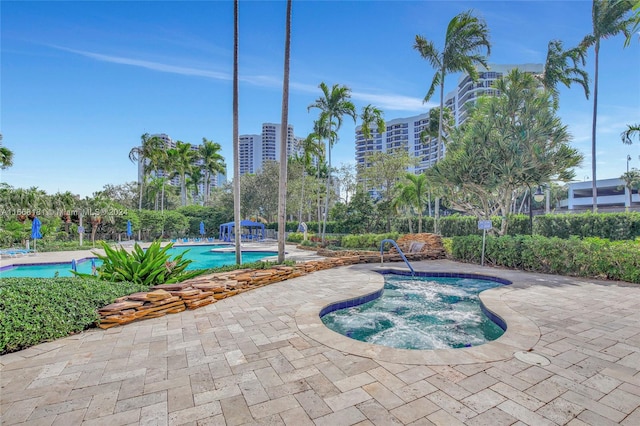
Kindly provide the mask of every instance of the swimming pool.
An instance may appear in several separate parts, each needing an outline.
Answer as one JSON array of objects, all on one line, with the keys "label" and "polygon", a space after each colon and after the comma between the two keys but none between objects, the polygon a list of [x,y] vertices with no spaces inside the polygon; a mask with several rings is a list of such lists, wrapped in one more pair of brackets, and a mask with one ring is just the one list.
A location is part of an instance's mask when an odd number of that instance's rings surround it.
[{"label": "swimming pool", "polygon": [[440,349],[476,346],[498,338],[504,333],[506,326],[501,320],[483,308],[478,296],[481,291],[509,283],[501,280],[485,279],[472,275],[440,274],[450,276],[420,276],[414,277],[386,273],[384,289],[380,293],[371,295],[365,300],[344,301],[327,307],[320,313],[322,322],[330,329],[351,338],[361,341],[401,349]]},{"label": "swimming pool", "polygon": [[[212,252],[211,250],[215,248],[220,248],[220,245],[198,245],[196,246],[175,246],[168,250],[172,258],[179,254],[188,250],[184,257],[194,261],[186,268],[187,270],[212,268],[226,265],[235,264],[235,252]],[[56,276],[65,277],[74,276],[71,272],[71,262],[61,263],[35,263],[29,264],[14,266],[0,268],[0,278],[19,277],[28,277],[47,278]],[[247,263],[254,262],[277,253],[270,251],[247,251],[242,253],[242,257],[243,263]],[[91,258],[77,259],[77,270],[81,273],[91,273]],[[98,267],[102,261],[96,260],[96,264]]]}]

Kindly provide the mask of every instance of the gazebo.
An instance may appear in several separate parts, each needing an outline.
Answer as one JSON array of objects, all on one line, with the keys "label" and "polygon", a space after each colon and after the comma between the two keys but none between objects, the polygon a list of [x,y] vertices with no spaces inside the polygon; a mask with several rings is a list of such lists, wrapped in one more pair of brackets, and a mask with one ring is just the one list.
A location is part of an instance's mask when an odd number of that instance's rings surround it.
[{"label": "gazebo", "polygon": [[[247,232],[242,231],[242,240],[263,240],[265,237],[265,225],[261,223],[255,222],[248,220],[241,220],[241,228],[246,228]],[[234,235],[235,222],[229,222],[220,225],[219,232],[219,239],[226,242],[230,242],[234,239]]]}]

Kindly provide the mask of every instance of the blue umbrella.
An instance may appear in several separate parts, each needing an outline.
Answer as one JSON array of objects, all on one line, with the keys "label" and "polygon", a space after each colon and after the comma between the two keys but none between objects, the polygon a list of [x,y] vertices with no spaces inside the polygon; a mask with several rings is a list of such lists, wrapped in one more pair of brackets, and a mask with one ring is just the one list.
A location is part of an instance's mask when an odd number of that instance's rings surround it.
[{"label": "blue umbrella", "polygon": [[34,217],[32,224],[32,230],[31,237],[34,241],[34,252],[36,248],[36,240],[42,238],[41,231],[40,233],[41,224],[40,220],[36,217]]},{"label": "blue umbrella", "polygon": [[132,228],[130,220],[127,220],[127,226],[126,233],[129,238],[132,236]]},{"label": "blue umbrella", "polygon": [[71,264],[71,268],[72,270],[77,272],[77,263],[75,259],[72,259]]},{"label": "blue umbrella", "polygon": [[203,221],[201,221],[200,224],[200,234],[204,236],[205,234],[205,226]]}]

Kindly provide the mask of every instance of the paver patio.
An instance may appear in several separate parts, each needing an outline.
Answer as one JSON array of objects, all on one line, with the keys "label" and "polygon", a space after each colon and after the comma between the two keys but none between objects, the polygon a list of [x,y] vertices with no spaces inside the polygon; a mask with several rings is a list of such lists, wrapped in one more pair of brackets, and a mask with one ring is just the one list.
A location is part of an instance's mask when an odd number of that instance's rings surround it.
[{"label": "paver patio", "polygon": [[[92,330],[1,357],[0,424],[75,425],[208,425],[277,424],[292,425],[458,425],[555,425],[640,425],[640,286],[636,285],[511,271],[443,261],[413,262],[417,271],[476,272],[508,279],[515,284],[483,293],[483,302],[506,320],[509,329],[499,340],[476,348],[433,351],[400,351],[356,342],[321,327],[316,313],[327,303],[377,290],[384,284],[382,276],[374,272],[378,265],[358,265],[327,270],[242,293],[203,308],[105,330]],[[534,365],[513,356],[517,351],[541,355],[550,362]]]}]

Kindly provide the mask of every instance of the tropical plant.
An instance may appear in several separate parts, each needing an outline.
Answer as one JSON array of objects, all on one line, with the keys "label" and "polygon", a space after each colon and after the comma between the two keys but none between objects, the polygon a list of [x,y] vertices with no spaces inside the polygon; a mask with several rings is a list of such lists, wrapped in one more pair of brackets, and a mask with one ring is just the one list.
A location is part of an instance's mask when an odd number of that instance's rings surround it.
[{"label": "tropical plant", "polygon": [[6,147],[0,146],[0,169],[6,169],[12,166],[13,164],[13,157],[14,155],[12,151]]},{"label": "tropical plant", "polygon": [[203,202],[203,195],[200,191],[200,185],[204,183],[204,174],[200,168],[196,166],[193,166],[188,177],[186,187],[190,189],[192,197],[193,204],[200,204],[201,199]]},{"label": "tropical plant", "polygon": [[570,136],[565,125],[558,118],[549,92],[538,90],[538,81],[531,75],[514,69],[506,76],[496,81],[495,88],[500,92],[499,96],[481,97],[474,111],[462,129],[454,131],[447,146],[448,154],[443,160],[427,171],[428,178],[448,189],[448,199],[455,209],[475,215],[479,218],[488,219],[495,215],[504,218],[498,233],[503,235],[507,233],[508,216],[514,193],[524,186],[536,186],[553,180],[566,181],[573,179],[572,168],[578,165],[583,157],[574,149],[569,146]]},{"label": "tropical plant", "polygon": [[629,17],[629,13],[633,6],[634,1],[628,0],[593,0],[592,7],[592,33],[585,36],[581,43],[581,47],[586,49],[594,45],[595,62],[593,100],[592,139],[591,149],[592,165],[592,186],[593,212],[597,211],[596,161],[596,138],[598,93],[599,71],[599,62],[600,44],[601,40],[616,36],[622,32],[626,37],[630,37],[630,32],[632,27],[636,22],[635,17]]},{"label": "tropical plant", "polygon": [[386,130],[386,124],[383,117],[383,112],[378,108],[370,104],[364,107],[363,106],[360,116],[362,122],[361,127],[361,131],[364,138],[367,141],[372,139],[372,128],[375,124],[376,134],[383,134]]},{"label": "tropical plant", "polygon": [[635,34],[640,30],[640,1],[636,0],[636,4],[633,7],[634,14],[632,19],[636,22],[635,23],[633,27],[630,31],[626,38],[624,46],[627,47],[630,45],[632,37]]},{"label": "tropical plant", "polygon": [[631,170],[624,173],[619,178],[624,181],[626,187],[629,193],[629,207],[632,203],[632,195],[633,189],[640,189],[640,171],[636,168],[632,168]]},{"label": "tropical plant", "polygon": [[[322,138],[317,133],[312,132],[303,140],[301,148],[302,150],[301,155],[297,158],[302,164],[302,175],[301,198],[299,210],[299,220],[302,221],[303,206],[305,205],[305,185],[307,170],[311,165],[315,159],[315,163],[319,164],[323,154]],[[317,168],[318,172],[321,169]]]},{"label": "tropical plant", "polygon": [[197,156],[197,151],[193,151],[191,144],[180,141],[177,141],[174,148],[167,150],[167,159],[168,165],[173,172],[173,176],[180,176],[180,183],[181,205],[185,207],[187,203],[186,176],[193,173],[194,165],[193,166],[194,161]]},{"label": "tropical plant", "polygon": [[628,125],[627,124],[627,129],[621,133],[621,138],[624,144],[632,144],[632,137],[637,136],[639,141],[640,141],[640,124],[632,124]]},{"label": "tropical plant", "polygon": [[13,152],[7,148],[2,146],[2,141],[3,137],[1,133],[0,134],[0,169],[5,169],[12,166],[13,164]]},{"label": "tropical plant", "polygon": [[411,207],[415,208],[418,214],[418,233],[422,233],[423,213],[425,204],[426,204],[428,192],[428,184],[426,175],[422,174],[416,175],[412,173],[408,173],[404,176],[405,182],[400,183],[400,193],[405,202],[408,202]]},{"label": "tropical plant", "polygon": [[226,165],[224,161],[224,157],[220,154],[221,146],[219,143],[208,140],[203,137],[202,144],[199,148],[199,157],[202,162],[202,169],[204,172],[204,205],[208,204],[211,191],[211,180],[212,174],[226,174]]},{"label": "tropical plant", "polygon": [[[444,84],[446,74],[465,71],[474,82],[478,80],[479,75],[476,67],[480,65],[488,69],[487,57],[490,53],[489,31],[485,21],[472,15],[472,11],[466,11],[456,16],[449,22],[445,36],[445,42],[442,51],[438,50],[432,41],[428,41],[420,35],[416,36],[414,47],[424,59],[428,61],[436,71],[429,89],[424,99],[426,103],[433,95],[437,86],[440,87],[440,111],[437,145],[436,164],[442,157],[443,132],[444,120]],[[438,225],[440,197],[436,197],[435,220],[435,232],[438,233]],[[480,53],[486,48],[486,56]]]},{"label": "tropical plant", "polygon": [[398,213],[407,218],[408,224],[409,233],[413,234],[413,220],[411,213],[411,209],[413,205],[412,195],[408,187],[401,183],[398,183],[398,195],[394,199],[392,205]]},{"label": "tropical plant", "polygon": [[408,167],[415,163],[415,159],[411,158],[407,151],[403,149],[399,149],[391,152],[373,152],[365,157],[365,161],[369,167],[361,167],[357,174],[370,183],[372,187],[376,188],[381,197],[378,203],[378,208],[383,211],[386,211],[386,231],[390,233],[393,201],[397,194],[398,187],[397,185],[405,174]]},{"label": "tropical plant", "polygon": [[141,210],[142,206],[143,190],[144,182],[151,170],[148,160],[157,157],[157,152],[164,147],[160,144],[162,140],[156,137],[151,137],[148,133],[144,133],[141,137],[141,145],[131,149],[129,153],[129,159],[133,162],[137,162],[142,170],[142,174],[139,178],[140,185],[139,190],[139,204],[138,209]]},{"label": "tropical plant", "polygon": [[278,193],[279,194],[278,211],[278,263],[284,262],[285,258],[285,235],[286,213],[287,185],[287,163],[288,117],[289,95],[289,76],[291,25],[291,12],[292,0],[287,0],[285,32],[285,41],[284,64],[281,120],[280,163]]},{"label": "tropical plant", "polygon": [[357,113],[354,104],[350,101],[351,95],[351,90],[346,86],[341,86],[335,83],[330,90],[324,82],[321,82],[319,86],[323,95],[312,104],[308,106],[308,110],[316,108],[321,111],[321,122],[325,123],[323,137],[328,139],[327,149],[329,174],[326,183],[325,213],[323,217],[322,242],[325,243],[326,224],[328,212],[329,194],[331,182],[331,148],[337,141],[337,134],[342,124],[342,119],[344,115],[352,117],[355,124]]},{"label": "tropical plant", "polygon": [[[94,253],[102,263],[97,269],[98,279],[106,281],[126,281],[151,287],[155,285],[180,282],[202,274],[205,270],[186,271],[187,266],[193,261],[183,258],[186,251],[172,258],[168,252],[174,244],[170,243],[161,248],[160,242],[155,241],[144,251],[136,242],[134,249],[130,252],[123,248],[113,248],[104,242],[100,242],[105,254]],[[74,271],[75,275],[90,279],[91,274],[82,274]]]},{"label": "tropical plant", "polygon": [[[438,138],[440,126],[440,107],[436,107],[429,110],[429,117],[427,125],[420,133],[420,139],[423,143],[429,139]],[[443,119],[442,124],[442,135],[443,143],[446,143],[450,134],[455,126],[455,119],[449,107],[445,107],[442,115]]]},{"label": "tropical plant", "polygon": [[559,92],[557,87],[560,83],[568,87],[575,83],[581,85],[584,90],[586,98],[589,99],[589,80],[588,73],[579,67],[585,65],[586,50],[584,46],[580,46],[568,50],[564,50],[562,41],[558,40],[551,40],[548,44],[547,56],[542,74],[536,76],[544,88],[550,92],[553,98],[555,107],[559,107]]}]

